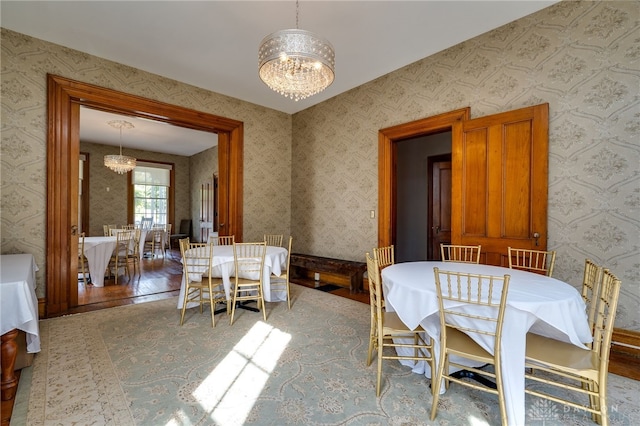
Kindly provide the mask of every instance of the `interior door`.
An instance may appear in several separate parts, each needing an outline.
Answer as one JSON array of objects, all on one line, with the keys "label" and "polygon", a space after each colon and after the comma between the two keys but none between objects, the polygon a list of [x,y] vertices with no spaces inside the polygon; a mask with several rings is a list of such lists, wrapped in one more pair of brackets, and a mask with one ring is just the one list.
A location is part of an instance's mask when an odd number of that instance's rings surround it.
[{"label": "interior door", "polygon": [[213,230],[215,217],[214,214],[215,211],[214,206],[214,186],[213,179],[209,179],[201,184],[201,195],[200,218],[200,242],[207,242],[210,234]]},{"label": "interior door", "polygon": [[548,104],[535,106],[465,121],[462,124],[462,134],[452,139],[452,230],[451,239],[454,244],[482,244],[482,263],[497,265],[508,265],[507,246],[546,250],[547,233],[548,141]]},{"label": "interior door", "polygon": [[451,161],[437,161],[432,163],[430,182],[430,217],[428,259],[440,260],[440,243],[449,244],[451,239]]}]

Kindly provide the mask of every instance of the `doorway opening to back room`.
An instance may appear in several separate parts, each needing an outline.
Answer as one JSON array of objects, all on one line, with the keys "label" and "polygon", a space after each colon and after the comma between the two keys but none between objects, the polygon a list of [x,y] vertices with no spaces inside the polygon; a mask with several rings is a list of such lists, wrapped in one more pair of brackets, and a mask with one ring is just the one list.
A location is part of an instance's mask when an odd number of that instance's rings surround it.
[{"label": "doorway opening to back room", "polygon": [[439,251],[434,248],[441,242],[447,242],[447,230],[450,235],[450,212],[451,182],[450,178],[451,162],[451,150],[452,134],[450,130],[401,140],[397,143],[396,194],[396,205],[395,254],[397,262],[428,260],[439,259]]}]

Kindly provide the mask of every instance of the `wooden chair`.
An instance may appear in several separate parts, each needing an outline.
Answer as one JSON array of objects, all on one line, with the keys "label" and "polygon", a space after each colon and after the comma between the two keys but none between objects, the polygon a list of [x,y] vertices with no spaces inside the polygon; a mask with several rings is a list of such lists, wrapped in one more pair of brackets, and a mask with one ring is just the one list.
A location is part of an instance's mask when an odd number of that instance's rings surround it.
[{"label": "wooden chair", "polygon": [[[212,277],[211,271],[214,248],[212,245],[205,243],[190,243],[188,238],[179,240],[183,266],[183,275],[185,282],[185,289],[180,320],[181,327],[184,322],[184,318],[188,303],[198,303],[202,314],[204,305],[209,304],[211,311],[211,319],[212,327],[215,327],[215,306],[219,303],[226,303],[226,295],[222,279]],[[227,313],[229,308],[227,303]]]},{"label": "wooden chair", "polygon": [[166,224],[164,230],[165,232],[163,236],[163,246],[164,254],[166,257],[167,251],[171,252],[170,235],[171,237],[172,224],[168,223],[170,224]]},{"label": "wooden chair", "polygon": [[152,228],[153,224],[153,217],[142,217],[140,224],[140,227],[144,230],[149,230]]},{"label": "wooden chair", "polygon": [[[451,381],[465,386],[497,395],[503,425],[508,424],[507,419],[501,369],[501,337],[510,277],[509,275],[496,276],[444,271],[434,267],[435,279],[438,297],[440,324],[440,352],[436,380],[432,381],[433,395],[431,411],[431,420],[436,419],[440,382],[444,379],[446,388]],[[449,366],[473,372],[477,375],[492,377],[496,384],[496,389],[449,375]],[[495,367],[493,373],[464,365],[452,360],[451,356],[461,357],[483,364],[491,364]],[[493,341],[493,355],[473,340],[468,334],[484,335]]]},{"label": "wooden chair", "polygon": [[282,271],[280,275],[276,275],[272,274],[270,281],[270,289],[272,293],[275,290],[281,290],[286,291],[286,298],[288,305],[288,309],[291,309],[290,284],[290,265],[292,246],[292,238],[290,235],[288,245],[288,250],[286,264],[286,269]]},{"label": "wooden chair", "polygon": [[[382,369],[383,359],[422,361],[429,363],[431,371],[435,371],[435,366],[431,342],[427,343],[424,329],[420,326],[413,330],[409,329],[400,319],[395,312],[384,312],[382,304],[382,291],[379,268],[376,260],[366,253],[367,271],[370,282],[370,296],[371,322],[369,344],[367,360],[367,366],[371,365],[374,348],[377,352],[377,370],[376,395],[380,397]],[[402,355],[395,352],[398,348],[413,349],[413,355]],[[394,352],[385,354],[385,348],[393,348]],[[432,386],[432,391],[436,388]]]},{"label": "wooden chair", "polygon": [[82,280],[85,285],[90,282],[90,277],[87,273],[88,267],[88,261],[84,254],[84,244],[85,234],[83,231],[78,237],[78,263],[82,272]]},{"label": "wooden chair", "polygon": [[226,236],[213,235],[209,236],[209,243],[214,245],[215,246],[229,245],[233,245],[235,241],[234,235]]},{"label": "wooden chair", "polygon": [[115,284],[118,284],[119,267],[124,267],[128,277],[130,280],[130,273],[127,260],[129,255],[129,251],[133,243],[133,231],[123,230],[116,233],[116,246],[109,262],[109,271],[113,269],[115,278]]},{"label": "wooden chair", "polygon": [[[548,379],[539,374],[524,374],[528,382],[525,392],[531,395],[559,403],[563,406],[590,412],[593,420],[602,425],[608,425],[607,385],[609,356],[614,323],[620,291],[621,281],[607,269],[602,269],[594,320],[593,341],[589,350],[582,349],[572,344],[530,333],[527,335],[526,354],[526,366],[549,373],[554,378]],[[571,391],[572,395],[582,394],[588,397],[589,405],[560,397],[554,392],[546,393],[537,386],[527,386],[537,382],[557,388]]]},{"label": "wooden chair", "polygon": [[519,269],[542,274],[548,276],[552,276],[556,253],[555,251],[543,251],[527,249],[516,249],[508,246],[509,269]]},{"label": "wooden chair", "polygon": [[234,253],[235,275],[230,323],[232,326],[237,302],[256,300],[259,309],[262,310],[264,322],[266,320],[266,316],[263,292],[263,270],[266,251],[266,242],[251,242],[247,243],[233,243]]},{"label": "wooden chair", "polygon": [[481,245],[474,245],[470,246],[464,245],[451,245],[441,244],[441,260],[444,262],[450,262],[473,263],[479,264],[480,261]]},{"label": "wooden chair", "polygon": [[283,238],[283,234],[264,234],[264,240],[267,246],[283,247],[282,246]]},{"label": "wooden chair", "polygon": [[106,236],[111,236],[110,234],[110,230],[109,225],[103,225],[103,235]]}]

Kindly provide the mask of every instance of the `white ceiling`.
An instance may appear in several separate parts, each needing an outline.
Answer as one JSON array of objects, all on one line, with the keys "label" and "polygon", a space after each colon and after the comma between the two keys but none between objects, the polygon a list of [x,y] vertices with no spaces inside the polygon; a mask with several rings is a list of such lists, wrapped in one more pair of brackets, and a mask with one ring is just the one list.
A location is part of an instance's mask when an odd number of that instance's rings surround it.
[{"label": "white ceiling", "polygon": [[291,114],[295,113],[437,52],[546,7],[557,1],[504,1],[346,1],[336,0],[314,1],[301,0],[299,6],[299,28],[311,31],[326,38],[333,44],[336,54],[336,79],[326,91],[296,103],[272,91],[259,79],[257,53],[261,39],[274,31],[296,27],[296,7],[294,1],[82,1],[15,1],[1,0],[0,19],[2,27],[219,93]]}]

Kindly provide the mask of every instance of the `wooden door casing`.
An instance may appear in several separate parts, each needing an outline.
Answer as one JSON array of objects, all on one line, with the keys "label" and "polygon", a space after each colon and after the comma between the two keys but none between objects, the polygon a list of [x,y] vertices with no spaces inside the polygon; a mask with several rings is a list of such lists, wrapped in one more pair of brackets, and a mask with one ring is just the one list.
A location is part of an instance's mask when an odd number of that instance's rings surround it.
[{"label": "wooden door casing", "polygon": [[80,105],[113,113],[140,117],[218,134],[219,163],[220,179],[219,195],[220,211],[224,213],[227,230],[235,235],[238,240],[242,239],[243,189],[243,122],[160,102],[49,74],[47,78],[47,112],[48,116],[47,141],[47,183],[46,298],[45,317],[61,315],[77,304],[77,255],[77,239],[71,235],[77,231],[78,214],[79,116]]},{"label": "wooden door casing", "polygon": [[461,139],[452,139],[452,243],[465,245],[482,244],[483,263],[508,266],[507,246],[546,250],[547,232],[548,152],[548,103],[535,106],[465,121],[463,126]]}]

